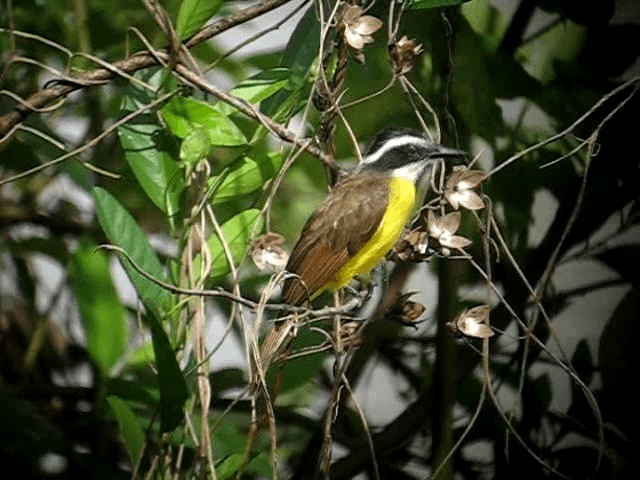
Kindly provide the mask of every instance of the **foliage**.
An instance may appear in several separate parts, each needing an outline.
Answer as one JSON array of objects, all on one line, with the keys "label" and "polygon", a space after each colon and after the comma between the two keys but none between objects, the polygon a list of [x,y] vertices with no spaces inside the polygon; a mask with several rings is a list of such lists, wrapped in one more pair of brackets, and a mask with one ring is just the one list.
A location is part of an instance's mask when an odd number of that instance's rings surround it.
[{"label": "foliage", "polygon": [[[335,8],[335,2],[227,2],[207,0],[32,2],[6,2],[0,13],[0,417],[1,462],[28,477],[173,478],[352,478],[362,472],[370,478],[629,478],[638,472],[637,445],[634,341],[638,336],[638,166],[635,143],[640,82],[628,68],[637,62],[639,24],[611,22],[623,2],[521,1],[511,18],[487,0],[420,0],[374,3],[368,10]],[[255,267],[278,269],[286,255],[279,232],[290,247],[319,199],[375,133],[388,125],[423,126],[435,140],[479,155],[474,166],[436,166],[432,189],[406,234],[387,258],[385,278],[362,307],[366,281],[334,305],[326,293],[308,308],[290,351],[261,378],[258,342],[280,305],[270,292],[281,278]],[[285,45],[263,54],[235,48],[262,43],[281,23],[293,26]],[[397,399],[384,399],[386,384],[373,380],[386,372]],[[437,297],[422,291],[434,272],[440,281]],[[586,265],[607,275],[566,274]],[[578,306],[585,314],[567,329],[567,317]],[[249,38],[240,27],[248,21],[260,34]],[[605,313],[588,305],[608,305]]]}]

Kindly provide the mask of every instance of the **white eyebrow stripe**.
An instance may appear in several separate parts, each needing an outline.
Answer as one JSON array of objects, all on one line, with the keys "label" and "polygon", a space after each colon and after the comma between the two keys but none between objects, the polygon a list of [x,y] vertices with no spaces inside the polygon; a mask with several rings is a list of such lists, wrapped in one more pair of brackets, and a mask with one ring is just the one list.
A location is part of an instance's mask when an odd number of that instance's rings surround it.
[{"label": "white eyebrow stripe", "polygon": [[386,153],[391,150],[400,146],[413,144],[416,145],[424,145],[428,143],[426,139],[421,138],[409,135],[405,135],[388,140],[380,148],[362,159],[362,164],[367,164],[372,163],[378,160]]}]

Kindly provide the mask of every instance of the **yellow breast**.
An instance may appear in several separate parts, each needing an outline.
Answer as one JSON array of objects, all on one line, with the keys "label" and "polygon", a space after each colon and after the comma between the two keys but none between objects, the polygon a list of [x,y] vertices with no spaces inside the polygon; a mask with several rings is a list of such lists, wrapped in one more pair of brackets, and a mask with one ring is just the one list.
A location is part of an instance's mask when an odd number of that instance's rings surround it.
[{"label": "yellow breast", "polygon": [[338,289],[347,284],[355,275],[368,273],[386,254],[392,248],[399,238],[412,212],[415,201],[415,187],[413,182],[399,178],[392,178],[388,180],[389,192],[388,206],[378,229],[373,236],[336,274],[335,281],[328,284],[322,289]]}]

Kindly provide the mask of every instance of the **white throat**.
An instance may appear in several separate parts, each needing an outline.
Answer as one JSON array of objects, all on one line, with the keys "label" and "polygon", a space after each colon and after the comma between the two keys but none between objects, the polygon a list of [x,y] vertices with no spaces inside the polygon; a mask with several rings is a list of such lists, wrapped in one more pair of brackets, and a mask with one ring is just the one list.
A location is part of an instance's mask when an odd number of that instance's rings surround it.
[{"label": "white throat", "polygon": [[416,183],[424,171],[426,166],[424,162],[415,162],[401,167],[393,170],[391,176],[395,178],[400,178],[411,182]]}]

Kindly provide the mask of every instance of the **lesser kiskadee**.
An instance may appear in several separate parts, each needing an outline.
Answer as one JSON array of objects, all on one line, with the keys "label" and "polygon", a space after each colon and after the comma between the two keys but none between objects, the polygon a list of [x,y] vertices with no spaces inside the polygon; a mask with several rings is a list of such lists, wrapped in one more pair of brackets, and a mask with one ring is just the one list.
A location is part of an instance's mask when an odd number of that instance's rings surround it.
[{"label": "lesser kiskadee", "polygon": [[[299,305],[328,289],[335,290],[343,287],[356,275],[367,273],[382,259],[398,240],[414,208],[417,181],[432,159],[465,155],[460,151],[447,148],[429,141],[421,132],[404,128],[384,130],[375,136],[358,166],[348,176],[338,182],[308,220],[289,258],[286,269],[290,275],[283,284],[283,299],[288,304]],[[261,358],[264,371],[287,342],[286,337],[290,335],[293,321],[278,322],[266,336],[261,348]]]}]

